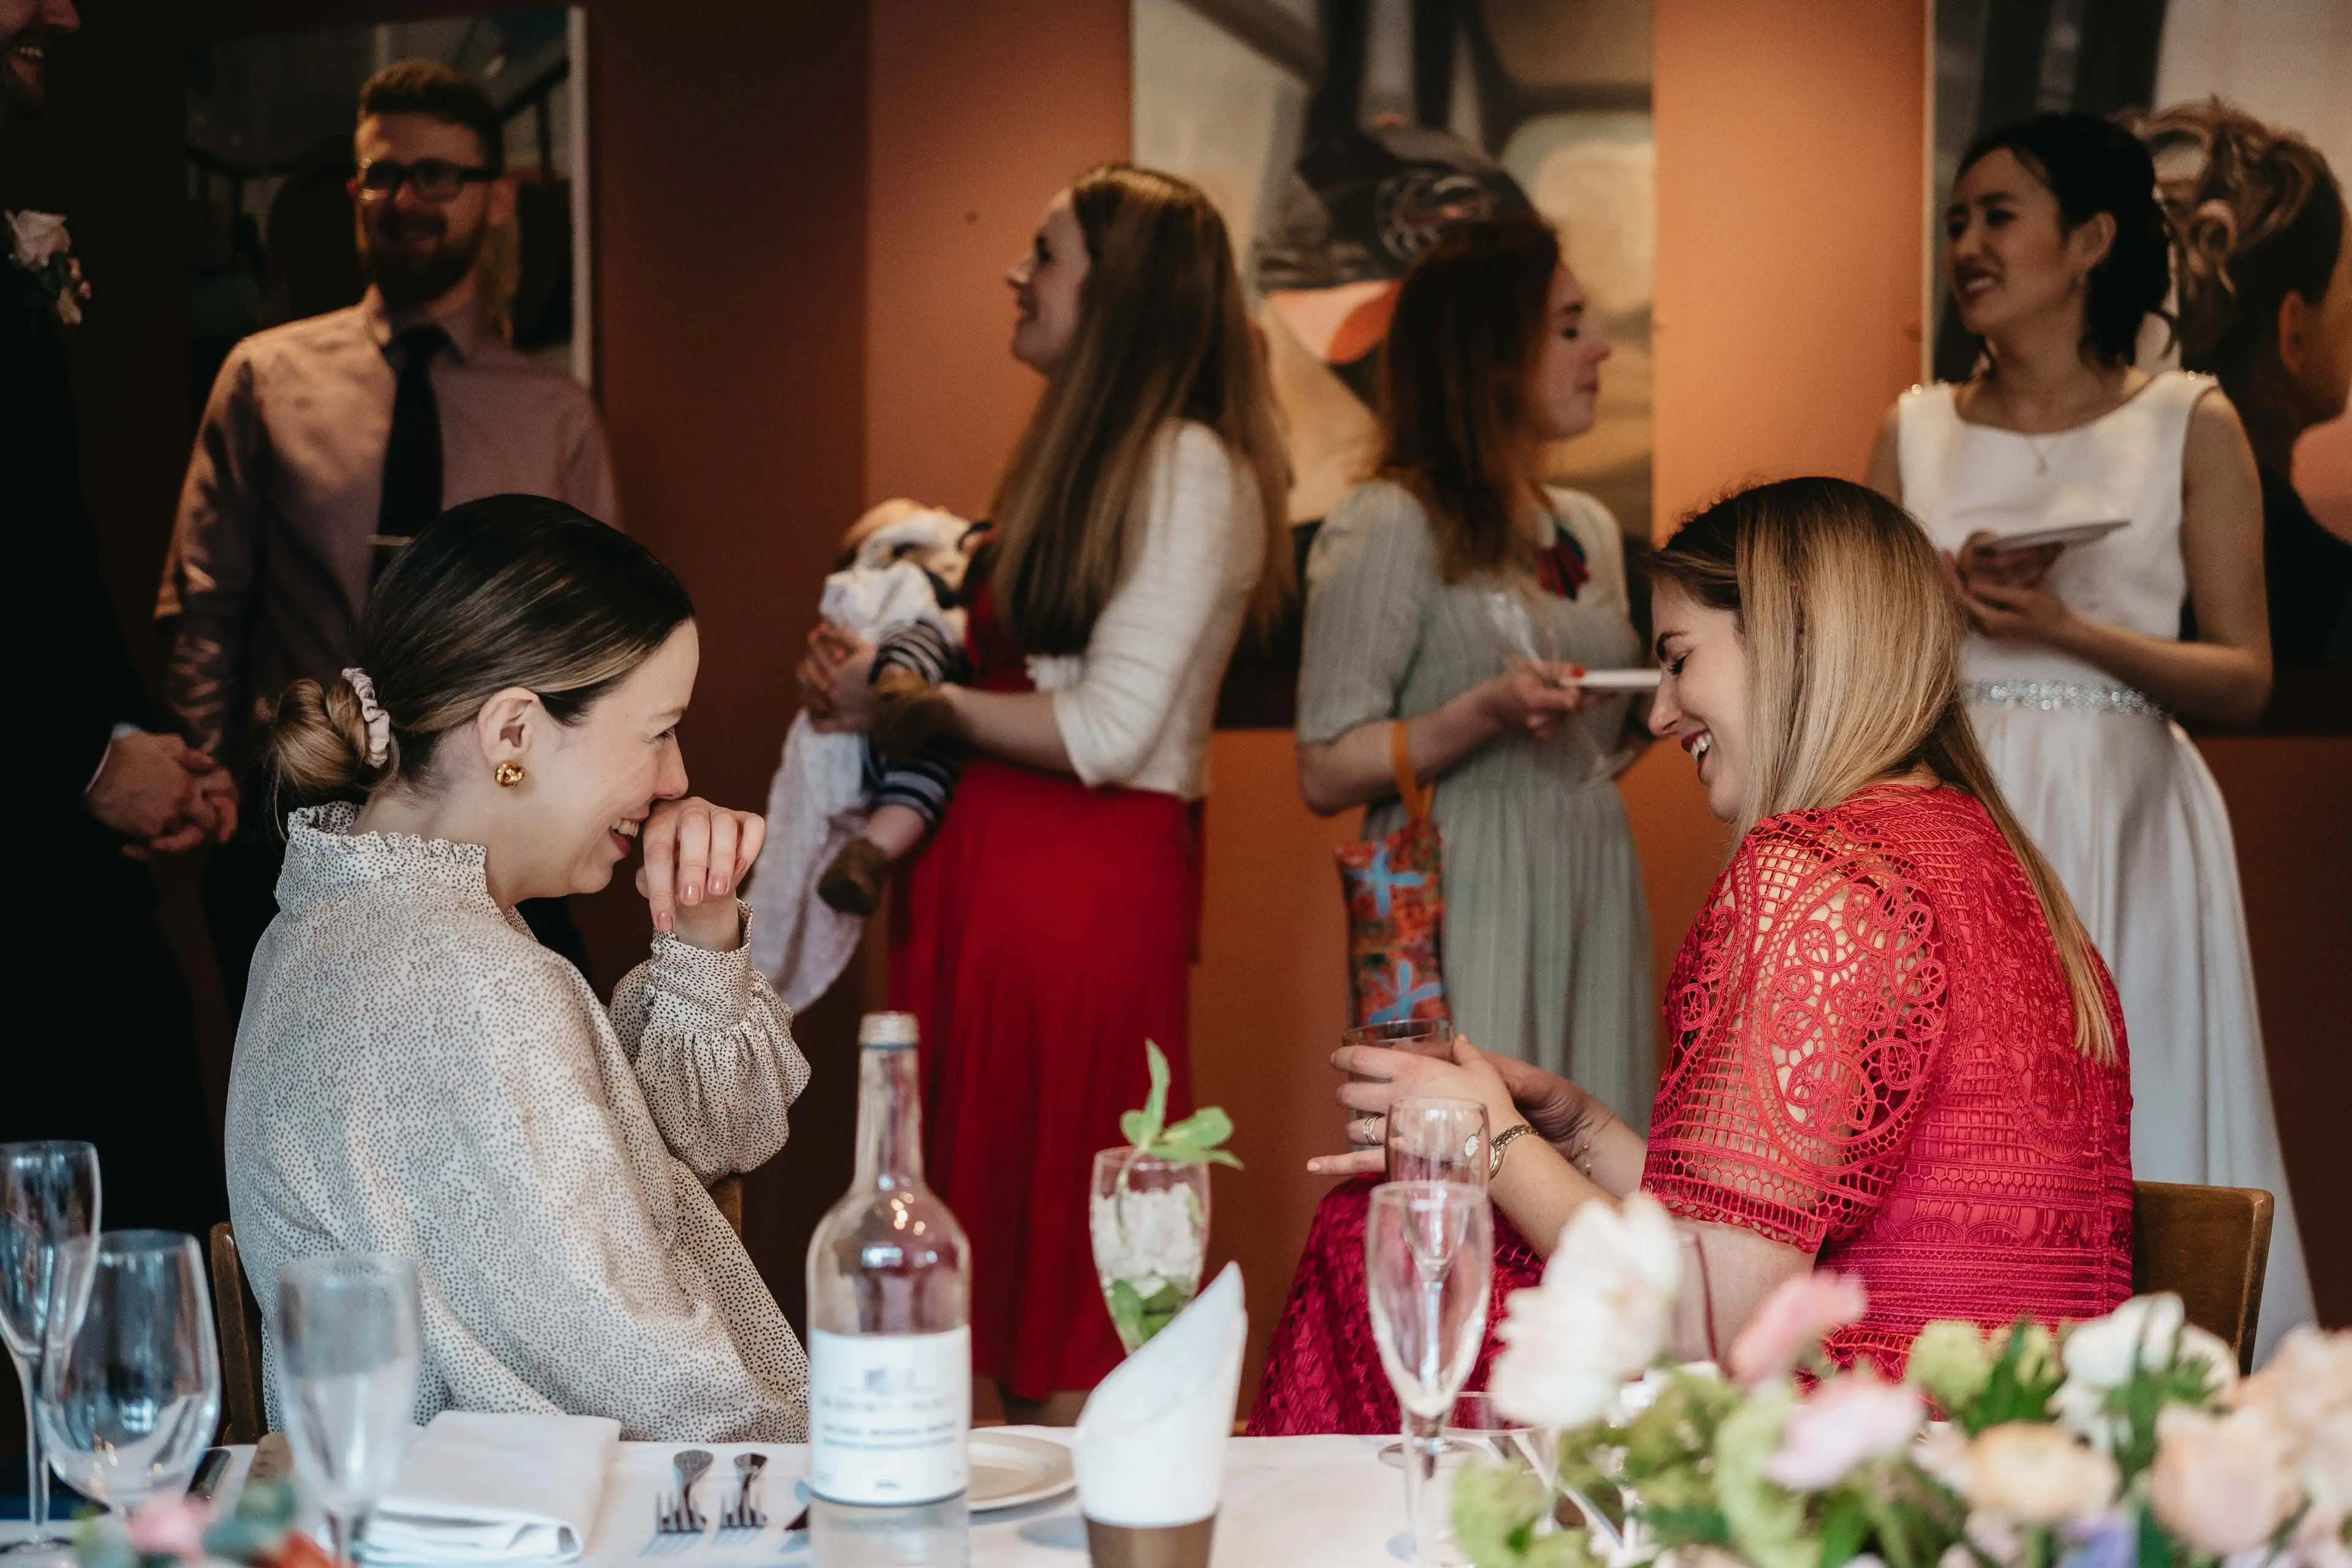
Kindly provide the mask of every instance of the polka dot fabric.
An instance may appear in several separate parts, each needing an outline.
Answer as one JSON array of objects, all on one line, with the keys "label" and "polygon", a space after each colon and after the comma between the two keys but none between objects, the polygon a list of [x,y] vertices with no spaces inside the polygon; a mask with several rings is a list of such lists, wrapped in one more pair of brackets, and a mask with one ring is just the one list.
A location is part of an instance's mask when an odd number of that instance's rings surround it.
[{"label": "polka dot fabric", "polygon": [[1937,1317],[1963,1317],[1996,1327],[2027,1316],[2051,1324],[2105,1314],[2129,1295],[2131,1238],[2130,1089],[2121,1017],[2107,987],[2118,1060],[2097,1065],[2075,1050],[2070,998],[2051,938],[2023,871],[1980,804],[1955,791],[1877,788],[1824,812],[1790,813],[1761,823],[1743,841],[1686,940],[1666,994],[1671,1059],[1655,1104],[1643,1185],[1685,1219],[1740,1226],[1816,1255],[1818,1266],[1859,1274],[1870,1296],[1869,1315],[1827,1345],[1841,1363],[1863,1356],[1897,1374],[1919,1328]]},{"label": "polka dot fabric", "polygon": [[[609,1016],[580,974],[488,894],[481,847],[351,830],[353,808],[338,805],[294,814],[277,919],[257,950],[232,1074],[226,1139],[232,1214],[247,1270],[268,1316],[280,1268],[301,1256],[342,1249],[390,1251],[417,1259],[425,1313],[425,1363],[415,1412],[420,1422],[444,1409],[551,1411],[614,1417],[628,1439],[804,1441],[808,1367],[800,1342],[704,1188],[709,1179],[764,1163],[786,1142],[788,1110],[809,1079],[784,1007],[739,951],[712,953],[664,935],[616,989]],[[272,1422],[277,1411],[274,1335],[265,1335]]]}]

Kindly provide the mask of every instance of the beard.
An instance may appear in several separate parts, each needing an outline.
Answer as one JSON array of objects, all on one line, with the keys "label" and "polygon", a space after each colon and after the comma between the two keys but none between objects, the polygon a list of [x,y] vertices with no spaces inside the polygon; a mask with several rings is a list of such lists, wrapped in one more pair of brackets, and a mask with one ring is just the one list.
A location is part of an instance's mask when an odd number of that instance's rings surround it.
[{"label": "beard", "polygon": [[425,307],[457,286],[477,265],[487,230],[487,221],[478,221],[463,232],[453,233],[446,219],[438,213],[404,214],[395,208],[364,217],[361,225],[362,257],[368,276],[382,292],[387,308],[396,311]]},{"label": "beard", "polygon": [[[34,23],[0,37],[0,125],[17,115],[37,111],[46,107],[47,57],[53,55],[60,34],[45,24]],[[39,51],[37,58],[22,58],[16,53],[20,47]]]}]

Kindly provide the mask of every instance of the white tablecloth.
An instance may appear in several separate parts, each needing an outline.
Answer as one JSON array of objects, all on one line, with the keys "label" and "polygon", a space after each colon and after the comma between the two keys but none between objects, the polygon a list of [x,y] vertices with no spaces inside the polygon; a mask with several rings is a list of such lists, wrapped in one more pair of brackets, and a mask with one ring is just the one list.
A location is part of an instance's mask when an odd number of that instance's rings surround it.
[{"label": "white tablecloth", "polygon": [[[1350,1436],[1232,1439],[1213,1557],[1219,1568],[1337,1568],[1412,1561],[1405,1527],[1402,1473],[1377,1458],[1383,1439]],[[610,1474],[601,1515],[583,1563],[612,1566],[657,1559],[665,1568],[804,1568],[812,1562],[805,1532],[786,1536],[782,1528],[800,1509],[795,1484],[806,1472],[805,1447],[703,1445],[716,1458],[709,1477],[698,1490],[698,1503],[711,1516],[732,1496],[733,1455],[753,1446],[771,1456],[761,1492],[771,1524],[761,1535],[709,1533],[694,1542],[653,1536],[654,1499],[671,1483],[670,1455],[682,1445],[625,1443]],[[1081,1568],[1087,1562],[1085,1531],[1074,1492],[1030,1507],[972,1517],[970,1542],[972,1568]],[[250,1453],[242,1449],[217,1495],[224,1507],[233,1507]],[[1067,1428],[1015,1427],[1007,1429],[1066,1443]],[[22,1524],[0,1524],[0,1542],[22,1533]]]}]

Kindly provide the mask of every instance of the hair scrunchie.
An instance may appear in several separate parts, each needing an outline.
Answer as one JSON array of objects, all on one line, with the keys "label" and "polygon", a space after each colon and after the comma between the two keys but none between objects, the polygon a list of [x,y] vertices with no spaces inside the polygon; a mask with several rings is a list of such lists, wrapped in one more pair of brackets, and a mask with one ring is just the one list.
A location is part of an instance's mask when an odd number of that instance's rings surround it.
[{"label": "hair scrunchie", "polygon": [[368,743],[366,763],[371,768],[381,768],[389,757],[392,726],[388,716],[380,704],[373,680],[362,668],[352,667],[341,670],[342,679],[352,687],[359,700]]}]

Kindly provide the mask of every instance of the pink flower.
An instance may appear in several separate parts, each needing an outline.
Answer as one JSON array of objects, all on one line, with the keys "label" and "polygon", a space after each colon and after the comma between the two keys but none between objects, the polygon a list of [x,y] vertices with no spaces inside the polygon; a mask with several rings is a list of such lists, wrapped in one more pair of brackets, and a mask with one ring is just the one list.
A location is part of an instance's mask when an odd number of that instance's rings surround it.
[{"label": "pink flower", "polygon": [[1817,1492],[1839,1483],[1862,1462],[1900,1450],[1918,1430],[1923,1412],[1918,1394],[1907,1386],[1884,1384],[1867,1371],[1830,1380],[1790,1412],[1783,1427],[1780,1447],[1762,1467],[1766,1478],[1792,1491]]},{"label": "pink flower", "polygon": [[136,1509],[130,1517],[127,1532],[130,1546],[141,1554],[168,1555],[192,1563],[205,1560],[203,1538],[212,1521],[212,1509],[206,1503],[184,1496],[162,1498]]},{"label": "pink flower", "polygon": [[1865,1312],[1866,1296],[1859,1278],[1817,1269],[1785,1282],[1764,1299],[1728,1350],[1728,1367],[1735,1380],[1751,1388],[1787,1373],[1827,1333],[1858,1321]]},{"label": "pink flower", "polygon": [[2157,1416],[2158,1453],[2150,1473],[2150,1503],[2158,1521],[2200,1552],[2225,1555],[2265,1544],[2302,1501],[2287,1433],[2261,1407],[2249,1407],[2221,1415],[2172,1405]]}]

